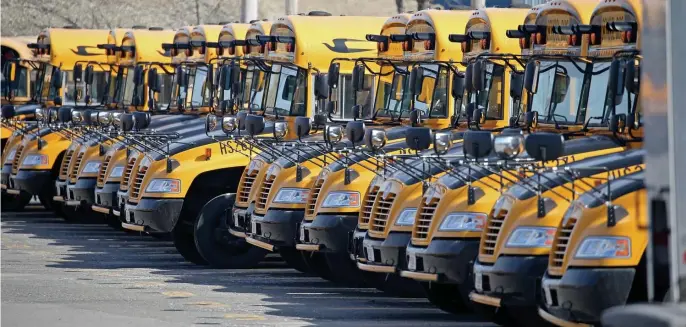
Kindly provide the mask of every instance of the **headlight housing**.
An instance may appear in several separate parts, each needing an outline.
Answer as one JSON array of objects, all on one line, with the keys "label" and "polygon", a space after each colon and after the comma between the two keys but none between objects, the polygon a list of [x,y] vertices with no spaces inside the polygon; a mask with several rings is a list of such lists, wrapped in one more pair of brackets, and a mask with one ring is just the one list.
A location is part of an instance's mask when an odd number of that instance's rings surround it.
[{"label": "headlight housing", "polygon": [[493,148],[497,155],[502,159],[507,160],[512,159],[516,157],[524,151],[524,136],[520,134],[505,134],[495,136],[493,142]]},{"label": "headlight housing", "polygon": [[[48,163],[48,157],[47,155],[39,154],[30,154],[32,155],[27,155],[24,159],[22,163],[23,166],[30,166],[47,165]],[[9,154],[12,154],[12,157],[7,157],[13,159],[14,157],[15,152],[14,151]]]},{"label": "headlight housing", "polygon": [[111,171],[109,177],[114,178],[119,178],[123,175],[124,167],[125,166],[119,165],[117,166],[115,166]]},{"label": "headlight housing", "polygon": [[469,231],[480,232],[482,231],[487,219],[487,215],[483,213],[459,212],[453,212],[444,217],[437,231],[446,232],[462,232]]},{"label": "headlight housing", "polygon": [[100,166],[100,162],[98,161],[90,161],[88,162],[87,162],[82,171],[82,173],[97,173],[99,170]]},{"label": "headlight housing", "polygon": [[437,154],[445,154],[449,150],[452,145],[452,136],[450,133],[444,132],[439,132],[434,134],[434,149]]},{"label": "headlight housing", "polygon": [[395,225],[400,226],[412,226],[414,223],[415,217],[417,210],[416,208],[408,208],[404,209],[396,220]]},{"label": "headlight housing", "polygon": [[322,205],[323,208],[360,208],[360,192],[348,192],[338,191],[328,193]]},{"label": "headlight housing", "polygon": [[326,127],[326,134],[328,141],[335,144],[340,142],[343,139],[344,135],[344,130],[342,126],[336,125],[331,125]]},{"label": "headlight housing", "polygon": [[238,124],[236,117],[230,116],[232,117],[224,117],[222,120],[222,130],[227,134],[234,132],[237,128]]},{"label": "headlight housing", "polygon": [[373,130],[371,131],[370,140],[370,144],[373,150],[378,150],[385,146],[387,142],[387,136],[385,131],[383,130]]},{"label": "headlight housing", "polygon": [[122,113],[120,112],[113,112],[112,115],[112,124],[115,126],[120,126],[121,124],[121,119]]},{"label": "headlight housing", "polygon": [[145,193],[180,193],[181,187],[181,181],[177,179],[153,179],[146,188]]},{"label": "headlight housing", "polygon": [[35,110],[35,117],[36,121],[43,121],[45,117],[44,114],[44,110],[42,108],[38,108],[36,109]]},{"label": "headlight housing", "polygon": [[98,115],[98,123],[102,126],[107,126],[111,124],[112,122],[112,113],[110,112],[99,112]]},{"label": "headlight housing", "polygon": [[278,192],[274,200],[275,203],[294,204],[302,204],[306,203],[309,193],[310,189],[298,188],[281,188]]},{"label": "headlight housing", "polygon": [[83,120],[83,113],[79,110],[73,110],[71,113],[72,118],[71,121],[77,124],[81,123]]},{"label": "headlight housing", "polygon": [[589,236],[584,239],[576,251],[575,258],[580,259],[593,259],[616,258],[629,258],[631,255],[631,240],[627,237],[594,236]]},{"label": "headlight housing", "polygon": [[277,121],[279,122],[275,122],[274,129],[274,137],[279,140],[284,138],[286,135],[288,131],[288,125],[287,123],[282,121]]},{"label": "headlight housing", "polygon": [[551,248],[556,229],[557,228],[545,227],[517,227],[509,237],[506,243],[506,247],[529,248]]}]

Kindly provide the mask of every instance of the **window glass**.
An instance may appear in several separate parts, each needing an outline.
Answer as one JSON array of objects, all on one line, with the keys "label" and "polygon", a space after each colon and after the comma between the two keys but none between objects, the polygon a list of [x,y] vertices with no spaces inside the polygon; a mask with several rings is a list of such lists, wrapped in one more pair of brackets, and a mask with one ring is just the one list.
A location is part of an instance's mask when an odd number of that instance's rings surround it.
[{"label": "window glass", "polygon": [[170,102],[173,91],[174,86],[173,79],[173,74],[159,74],[160,92],[158,94],[158,109],[162,109],[167,107]]},{"label": "window glass", "polygon": [[485,67],[485,81],[484,85],[485,87],[484,91],[478,93],[477,103],[480,108],[486,108],[486,117],[489,119],[502,119],[503,117],[504,76],[504,67],[490,62]]},{"label": "window glass", "polygon": [[270,74],[265,109],[267,113],[283,116],[289,115],[298,116],[302,116],[306,115],[306,74],[299,69],[278,65],[274,65]]},{"label": "window glass", "polygon": [[[250,80],[250,84],[247,84],[248,82],[246,78],[246,85],[250,85],[249,92],[245,92],[246,95],[249,95],[249,99],[248,104],[250,109],[255,111],[262,110],[264,96],[267,88],[267,83],[272,80],[267,73],[258,69],[254,68]],[[278,82],[278,77],[276,79]]]},{"label": "window glass", "polygon": [[377,89],[376,104],[377,116],[382,117],[398,117],[400,113],[409,111],[411,97],[410,92],[405,92],[408,90],[409,76],[396,73],[392,75],[391,83],[387,83],[388,79],[382,75],[379,79],[380,85]]},{"label": "window glass", "polygon": [[424,117],[428,116],[430,107],[434,93],[438,71],[438,65],[422,65],[424,73],[423,74],[423,78],[421,81],[421,85],[415,97],[414,105],[414,109],[418,110],[422,112]]},{"label": "window glass", "polygon": [[430,117],[438,118],[447,117],[448,105],[448,70],[446,67],[442,67],[439,69],[438,80],[434,93],[430,113]]},{"label": "window glass", "polygon": [[204,97],[206,86],[205,88],[208,72],[208,68],[205,66],[199,66],[195,68],[195,73],[193,77],[193,81],[191,101],[191,106],[193,108],[202,106],[205,101]]},{"label": "window glass", "polygon": [[533,95],[532,102],[532,111],[539,112],[539,120],[543,122],[551,123],[555,121],[560,124],[572,124],[577,122],[577,113],[579,106],[584,80],[586,67],[586,63],[573,63],[566,61],[558,61],[554,62],[541,62],[539,72],[537,93]]},{"label": "window glass", "polygon": [[122,102],[124,106],[128,106],[132,104],[133,100],[135,84],[134,83],[134,68],[127,68],[127,72],[126,77],[124,81],[123,94]]},{"label": "window glass", "polygon": [[[611,110],[606,102],[606,96],[609,79],[609,69],[610,63],[595,63],[593,66],[593,73],[590,77],[590,83],[587,83],[586,89],[588,93],[588,99],[585,106],[581,108],[577,123],[583,123],[592,117],[605,117],[606,112],[609,114]],[[592,119],[590,123],[603,123],[598,119]]]}]

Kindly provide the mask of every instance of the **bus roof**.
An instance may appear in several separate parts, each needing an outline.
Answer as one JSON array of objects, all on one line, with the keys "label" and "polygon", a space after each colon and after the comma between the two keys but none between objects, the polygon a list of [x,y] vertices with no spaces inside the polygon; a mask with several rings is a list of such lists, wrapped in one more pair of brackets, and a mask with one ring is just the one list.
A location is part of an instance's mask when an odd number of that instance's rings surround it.
[{"label": "bus roof", "polygon": [[20,59],[34,59],[34,55],[32,51],[28,48],[28,44],[36,41],[36,37],[24,36],[17,36],[15,37],[4,37],[0,38],[0,45],[11,49],[16,52]]},{"label": "bus roof", "polygon": [[173,30],[155,30],[133,29],[126,32],[121,46],[133,46],[135,49],[133,57],[129,54],[124,57],[120,56],[119,65],[134,65],[138,63],[148,62],[171,63],[170,55],[161,50],[161,43],[167,42],[173,38]]},{"label": "bus roof", "polygon": [[[545,39],[545,43],[539,44],[538,38],[533,44],[533,51],[537,54],[562,54],[579,55],[586,56],[588,41],[576,36],[576,42],[569,40],[570,35],[558,34],[552,31],[556,26],[571,26],[587,24],[590,20],[591,15],[594,9],[598,4],[600,0],[557,0],[548,2],[542,5],[537,16],[534,24],[540,27],[544,27],[544,30],[539,30],[538,33],[544,33],[546,38],[538,37],[541,40]],[[532,36],[531,40],[537,37],[535,32]]]},{"label": "bus roof", "polygon": [[[252,25],[243,23],[230,23],[223,26],[220,31],[218,37],[217,42],[231,42],[237,40],[244,40],[248,29]],[[243,56],[243,47],[238,47],[234,46],[235,51],[233,55],[229,55],[225,48],[223,51],[218,51],[218,56],[223,57]]]},{"label": "bus roof", "polygon": [[390,40],[390,36],[396,34],[404,34],[408,23],[412,15],[408,13],[401,13],[388,18],[381,28],[380,35],[388,37],[387,42],[387,48],[377,48],[378,57],[394,59],[403,59],[403,51],[402,44],[398,42],[393,42]]},{"label": "bus roof", "polygon": [[[636,50],[640,49],[641,39],[640,31],[642,24],[642,2],[639,0],[602,0],[594,9],[590,19],[590,25],[595,27],[599,30],[600,38],[598,44],[593,44],[589,45],[589,56],[612,57],[617,51],[628,50]],[[614,29],[610,29],[609,23],[612,23]]]},{"label": "bus roof", "polygon": [[[270,30],[273,22],[267,21],[253,21],[247,30],[245,35],[244,40],[256,41],[256,37],[259,35],[269,35]],[[242,52],[244,56],[249,57],[264,57],[264,52],[263,47],[259,46],[252,45],[249,43],[243,47]]]},{"label": "bus roof", "polygon": [[[486,8],[473,11],[464,31],[469,40],[463,42],[467,51],[464,55],[463,62],[484,53],[516,54],[521,51],[518,40],[509,38],[508,39],[506,31],[522,22],[529,13],[529,9],[509,8]],[[478,35],[481,32],[487,32],[482,35]]]},{"label": "bus roof", "polygon": [[193,46],[193,54],[188,60],[201,61],[208,63],[213,59],[217,57],[217,49],[213,47],[207,47],[207,42],[214,42],[219,39],[219,34],[222,28],[222,25],[198,25],[193,27],[191,34],[191,42],[200,42],[201,46]]},{"label": "bus roof", "polygon": [[406,51],[405,58],[412,60],[412,59],[445,61],[461,61],[462,55],[460,44],[449,41],[449,35],[455,33],[462,33],[462,26],[466,25],[471,16],[472,10],[441,10],[429,9],[414,13],[408,23],[406,33],[409,35],[416,33],[434,33],[435,41],[434,50],[426,50],[424,41],[414,41],[411,51]]},{"label": "bus roof", "polygon": [[[100,49],[96,46],[106,40],[110,30],[81,29],[71,28],[47,28],[40,32],[37,38],[38,52],[37,59],[43,62],[48,62],[53,65],[60,66],[63,71],[71,71],[76,62],[85,62],[89,61],[93,62],[106,63],[107,60],[104,49]],[[94,69],[99,70],[97,64]]]}]

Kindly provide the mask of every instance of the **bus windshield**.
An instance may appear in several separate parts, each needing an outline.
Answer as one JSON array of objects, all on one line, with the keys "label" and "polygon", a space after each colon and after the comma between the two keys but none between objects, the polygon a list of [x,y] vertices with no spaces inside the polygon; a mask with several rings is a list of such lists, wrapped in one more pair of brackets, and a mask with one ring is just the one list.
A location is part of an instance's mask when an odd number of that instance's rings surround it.
[{"label": "bus windshield", "polygon": [[[62,72],[66,74],[64,89],[64,104],[77,105],[89,105],[85,102],[86,98],[86,84],[83,78],[75,83],[73,71],[68,72]],[[92,83],[88,87],[91,102],[90,105],[98,105],[106,88],[110,72],[100,71],[94,71]]]},{"label": "bus windshield", "polygon": [[569,124],[577,124],[579,120],[583,120],[583,116],[578,116],[578,112],[580,107],[582,91],[584,84],[586,72],[588,68],[586,63],[580,62],[573,63],[569,61],[541,61],[540,64],[537,90],[530,100],[531,102],[531,110],[538,112],[540,122],[546,123]]},{"label": "bus windshield", "polygon": [[381,117],[399,117],[402,112],[407,112],[410,110],[411,96],[410,92],[407,92],[409,80],[409,74],[402,74],[394,71],[391,75],[380,75],[378,78],[378,85],[376,89],[375,106],[376,116]]},{"label": "bus windshield", "polygon": [[265,113],[283,116],[305,116],[307,113],[306,107],[307,75],[303,69],[278,64],[274,64],[269,75],[269,84],[268,84],[265,108]]},{"label": "bus windshield", "polygon": [[245,88],[243,95],[244,102],[250,111],[261,111],[265,92],[268,74],[251,64],[246,73],[246,77],[244,82]]}]

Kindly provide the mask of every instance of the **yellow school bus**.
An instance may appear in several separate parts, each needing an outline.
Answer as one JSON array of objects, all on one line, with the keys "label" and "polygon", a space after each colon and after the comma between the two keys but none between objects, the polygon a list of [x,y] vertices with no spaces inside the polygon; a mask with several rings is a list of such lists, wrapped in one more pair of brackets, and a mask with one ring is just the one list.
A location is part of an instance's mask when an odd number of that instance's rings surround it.
[{"label": "yellow school bus", "polygon": [[[36,58],[40,63],[39,77],[41,86],[40,103],[47,107],[66,105],[79,106],[98,106],[107,83],[109,73],[104,52],[96,46],[107,38],[108,30],[90,30],[70,28],[49,28],[39,33],[36,43],[29,45],[35,50]],[[22,207],[36,194],[44,206],[51,207],[54,188],[50,186],[57,177],[62,156],[71,142],[69,134],[54,131],[48,126],[24,136],[22,143],[17,145],[7,187],[8,193],[17,195],[17,206]],[[89,103],[85,103],[85,84],[81,80],[75,81],[72,71],[75,65],[89,62],[97,63],[93,68],[93,78],[89,90],[93,100]],[[26,108],[16,108],[16,113],[22,113]],[[34,106],[28,109],[34,111],[38,108]]]}]

